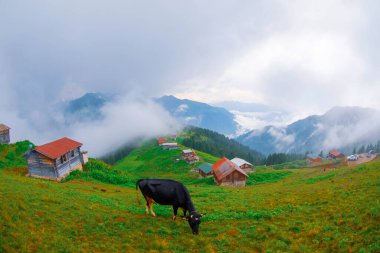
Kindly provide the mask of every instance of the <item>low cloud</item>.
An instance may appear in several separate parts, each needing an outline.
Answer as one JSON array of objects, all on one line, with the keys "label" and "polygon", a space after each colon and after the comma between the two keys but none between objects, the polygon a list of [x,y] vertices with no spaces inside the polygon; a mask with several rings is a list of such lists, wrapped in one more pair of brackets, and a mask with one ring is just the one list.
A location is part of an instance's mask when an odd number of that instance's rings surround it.
[{"label": "low cloud", "polygon": [[127,95],[120,98],[113,102],[107,103],[101,110],[103,117],[99,120],[80,122],[69,124],[65,124],[66,119],[62,116],[63,112],[54,110],[38,111],[32,109],[24,115],[20,115],[17,111],[9,112],[1,111],[2,123],[6,124],[12,128],[11,136],[12,142],[25,139],[29,139],[37,145],[39,145],[67,136],[83,143],[84,145],[82,149],[89,150],[90,156],[97,157],[103,155],[112,151],[123,145],[136,141],[137,139],[142,140],[178,132],[182,126],[174,119],[159,105],[155,103],[150,99]]},{"label": "low cloud", "polygon": [[268,129],[268,133],[273,137],[275,141],[275,145],[277,150],[285,150],[294,143],[295,139],[295,135],[293,134],[288,134],[286,133],[286,129],[283,128],[271,127]]},{"label": "low cloud", "polygon": [[335,121],[334,117],[331,117],[326,120],[323,125],[319,125],[317,131],[318,132],[324,133],[324,139],[322,145],[323,149],[328,150],[334,148],[345,148],[352,147],[360,145],[375,144],[380,140],[380,111],[367,109],[367,112],[364,111],[355,113],[355,112],[351,115],[347,113],[347,122],[333,122]]}]

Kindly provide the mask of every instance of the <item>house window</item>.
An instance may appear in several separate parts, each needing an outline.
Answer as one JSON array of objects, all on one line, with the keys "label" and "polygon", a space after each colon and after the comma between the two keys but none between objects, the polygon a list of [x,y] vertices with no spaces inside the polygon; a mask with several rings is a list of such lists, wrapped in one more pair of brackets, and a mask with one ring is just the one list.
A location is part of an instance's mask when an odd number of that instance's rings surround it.
[{"label": "house window", "polygon": [[72,150],[71,153],[71,157],[74,157],[74,150]]},{"label": "house window", "polygon": [[63,157],[62,155],[60,158],[60,162],[63,163],[64,162]]}]

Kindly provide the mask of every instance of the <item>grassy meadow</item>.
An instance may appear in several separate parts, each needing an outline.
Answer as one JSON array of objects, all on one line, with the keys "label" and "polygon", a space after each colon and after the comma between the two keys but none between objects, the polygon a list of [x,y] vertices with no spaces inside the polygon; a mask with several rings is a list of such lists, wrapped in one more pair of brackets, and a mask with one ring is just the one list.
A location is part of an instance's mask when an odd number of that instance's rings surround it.
[{"label": "grassy meadow", "polygon": [[[355,167],[326,170],[316,168],[291,170],[260,169],[256,174],[251,174],[245,188],[216,187],[210,179],[198,179],[197,175],[189,172],[195,165],[188,165],[182,161],[176,161],[179,150],[163,151],[153,143],[149,143],[135,150],[127,157],[110,167],[96,160],[82,173],[76,172],[69,176],[67,181],[61,183],[25,177],[27,171],[25,161],[20,158],[21,152],[16,144],[0,146],[0,244],[0,252],[223,252],[380,252],[380,160]],[[134,188],[135,179],[142,178],[172,178],[182,181],[188,188],[198,212],[207,213],[200,226],[200,236],[193,236],[186,221],[179,219],[172,221],[172,207],[155,205],[156,218],[146,216],[144,204],[137,204],[137,196],[142,202],[142,197]],[[212,162],[219,158],[200,153],[205,161]]]}]

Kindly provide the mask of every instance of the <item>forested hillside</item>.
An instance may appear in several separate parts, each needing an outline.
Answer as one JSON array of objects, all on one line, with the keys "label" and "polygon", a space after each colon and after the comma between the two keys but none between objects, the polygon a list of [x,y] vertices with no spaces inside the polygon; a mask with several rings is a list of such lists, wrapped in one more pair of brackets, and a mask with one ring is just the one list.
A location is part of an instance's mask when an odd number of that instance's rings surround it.
[{"label": "forested hillside", "polygon": [[213,155],[219,157],[226,157],[232,159],[235,157],[239,157],[255,165],[261,164],[265,158],[262,154],[243,145],[232,139],[230,139],[223,135],[213,131],[206,129],[199,128],[195,127],[187,127],[180,136],[179,141],[184,145]]}]

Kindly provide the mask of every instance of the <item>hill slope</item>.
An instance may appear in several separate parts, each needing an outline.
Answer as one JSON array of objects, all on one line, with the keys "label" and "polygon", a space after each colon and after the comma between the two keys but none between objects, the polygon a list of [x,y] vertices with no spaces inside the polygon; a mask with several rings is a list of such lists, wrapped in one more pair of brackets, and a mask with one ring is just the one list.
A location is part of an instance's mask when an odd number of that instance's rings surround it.
[{"label": "hill slope", "polygon": [[[0,200],[3,204],[0,210],[0,252],[49,252],[53,251],[72,252],[149,252],[232,252],[236,251],[247,252],[378,252],[380,248],[378,231],[380,216],[380,204],[377,200],[380,189],[380,161],[357,167],[325,172],[318,169],[296,170],[274,183],[266,183],[244,188],[219,187],[207,184],[192,184],[193,177],[182,165],[168,165],[170,158],[178,154],[159,150],[151,143],[133,152],[110,170],[117,169],[132,175],[148,177],[171,177],[184,180],[197,210],[207,214],[200,226],[200,236],[192,236],[187,222],[179,219],[175,221],[171,221],[172,207],[155,205],[156,218],[145,216],[145,206],[136,204],[136,189],[131,188],[78,180],[60,183],[25,177],[25,167],[10,167],[6,165],[0,170]],[[8,147],[0,152],[0,160],[15,148]],[[258,174],[263,178],[276,171],[265,171]],[[165,166],[172,166],[170,170]]]},{"label": "hill slope", "polygon": [[223,135],[213,131],[205,129],[194,127],[187,127],[183,132],[178,139],[183,145],[199,150],[203,151],[218,157],[226,157],[230,159],[237,157],[244,159],[249,162],[255,165],[261,164],[264,158],[262,154],[243,145],[232,139],[230,139]]}]

